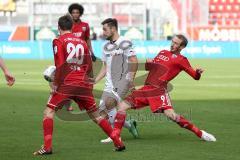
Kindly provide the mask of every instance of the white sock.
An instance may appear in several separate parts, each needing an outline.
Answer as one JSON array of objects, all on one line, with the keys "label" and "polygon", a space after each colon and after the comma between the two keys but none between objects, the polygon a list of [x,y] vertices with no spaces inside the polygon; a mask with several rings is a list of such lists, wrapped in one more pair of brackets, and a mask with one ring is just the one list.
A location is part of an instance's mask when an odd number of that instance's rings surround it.
[{"label": "white sock", "polygon": [[131,125],[129,121],[125,120],[124,127],[128,129],[132,128],[131,127]]},{"label": "white sock", "polygon": [[114,124],[115,117],[117,113],[117,109],[115,108],[112,109],[108,112],[109,122],[113,128]]}]

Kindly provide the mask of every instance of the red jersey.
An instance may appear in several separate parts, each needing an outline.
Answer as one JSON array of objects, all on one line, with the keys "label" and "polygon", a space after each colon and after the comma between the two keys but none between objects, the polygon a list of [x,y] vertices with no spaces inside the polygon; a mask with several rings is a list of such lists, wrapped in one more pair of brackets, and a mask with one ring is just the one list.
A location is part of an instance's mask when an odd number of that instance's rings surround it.
[{"label": "red jersey", "polygon": [[153,60],[151,63],[146,63],[145,65],[145,69],[150,71],[147,78],[145,82],[145,84],[150,84],[156,86],[166,85],[166,84],[177,76],[183,70],[196,80],[199,80],[201,76],[201,75],[192,68],[187,58],[180,54],[177,55],[172,53],[171,52],[166,50],[163,50],[159,52],[159,53]]},{"label": "red jersey", "polygon": [[55,61],[56,70],[54,82],[57,87],[57,92],[63,93],[66,94],[73,94],[71,95],[81,94],[82,87],[92,88],[92,86],[89,82],[89,75],[92,71],[92,63],[88,48],[86,42],[76,37],[71,33],[67,33],[65,34],[60,36],[56,39],[53,40],[54,61]]},{"label": "red jersey", "polygon": [[88,39],[89,39],[90,35],[90,29],[88,23],[80,21],[78,22],[73,24],[72,31],[73,34],[77,37],[85,41]]}]

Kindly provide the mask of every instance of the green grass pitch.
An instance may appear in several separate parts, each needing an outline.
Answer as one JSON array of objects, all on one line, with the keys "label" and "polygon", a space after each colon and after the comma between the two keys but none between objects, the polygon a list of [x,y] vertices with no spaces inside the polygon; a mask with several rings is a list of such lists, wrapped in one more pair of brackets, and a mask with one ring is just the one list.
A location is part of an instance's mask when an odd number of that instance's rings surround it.
[{"label": "green grass pitch", "polygon": [[[43,159],[63,160],[89,160],[98,159],[111,160],[115,159],[130,160],[171,160],[175,159],[180,160],[207,160],[211,159],[216,160],[238,160],[240,153],[239,147],[240,141],[240,129],[239,125],[240,121],[240,68],[239,70],[240,59],[195,59],[191,61],[194,66],[201,66],[206,70],[200,81],[194,81],[184,73],[181,73],[178,78],[172,81],[173,89],[170,93],[176,111],[182,114],[199,127],[215,135],[218,141],[214,143],[209,143],[199,140],[195,135],[171,122],[161,115],[153,115],[148,108],[138,111],[129,111],[129,117],[136,119],[138,122],[138,128],[140,135],[140,139],[133,139],[131,135],[124,128],[122,136],[127,148],[126,152],[120,153],[113,152],[113,144],[100,144],[100,140],[106,137],[102,131],[91,121],[64,121],[57,117],[55,119],[53,142],[54,154]],[[42,76],[42,72],[52,61],[22,60],[6,60],[6,64],[16,77],[16,84],[11,88],[6,86],[3,76],[1,73],[0,96],[1,97],[0,104],[0,160],[15,160],[42,159],[41,157],[33,157],[32,152],[39,148],[43,142],[42,133],[42,122],[43,110],[49,95],[49,90],[48,85]],[[94,88],[99,91],[103,86],[103,81]],[[100,93],[95,93],[97,102],[99,101]],[[74,113],[79,114],[78,108],[74,105],[75,109]]]}]

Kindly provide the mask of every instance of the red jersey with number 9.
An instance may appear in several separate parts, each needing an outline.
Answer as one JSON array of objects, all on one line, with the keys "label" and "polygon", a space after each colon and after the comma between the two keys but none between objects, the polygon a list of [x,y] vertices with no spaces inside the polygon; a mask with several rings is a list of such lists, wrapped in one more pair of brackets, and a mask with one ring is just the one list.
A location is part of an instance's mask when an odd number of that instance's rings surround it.
[{"label": "red jersey with number 9", "polygon": [[57,92],[65,94],[75,95],[84,94],[84,92],[82,88],[87,88],[92,90],[92,85],[89,81],[89,77],[92,72],[92,63],[88,48],[86,42],[73,35],[72,33],[67,33],[65,34],[60,36],[56,39],[53,40],[53,46],[54,58],[56,69],[54,81],[54,83],[57,88]]}]

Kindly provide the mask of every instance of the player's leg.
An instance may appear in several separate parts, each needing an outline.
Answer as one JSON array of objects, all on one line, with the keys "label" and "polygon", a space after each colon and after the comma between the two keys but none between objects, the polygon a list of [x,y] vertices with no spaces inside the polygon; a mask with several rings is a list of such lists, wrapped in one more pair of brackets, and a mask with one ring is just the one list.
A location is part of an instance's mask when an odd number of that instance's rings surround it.
[{"label": "player's leg", "polygon": [[192,123],[186,119],[182,116],[178,114],[177,115],[173,109],[167,109],[169,110],[164,110],[164,114],[173,121],[177,123],[180,127],[190,130],[192,132],[197,136],[202,139],[206,141],[216,141],[216,138],[212,135],[206,132],[201,130]]},{"label": "player's leg", "polygon": [[126,111],[131,108],[131,106],[127,101],[123,101],[119,103],[119,107],[114,121],[114,127],[113,136],[112,134],[113,138],[115,136],[119,136],[121,132],[121,131],[126,119]]},{"label": "player's leg", "polygon": [[93,97],[86,97],[88,98],[83,97],[79,97],[73,100],[75,100],[76,101],[80,108],[82,107],[80,106],[84,106],[85,110],[86,109],[89,116],[108,136],[112,139],[116,148],[116,151],[121,151],[125,149],[125,147],[121,140],[120,136],[111,137],[112,132],[113,130],[110,124],[107,119],[100,116],[99,112],[96,107],[96,104]]},{"label": "player's leg", "polygon": [[[66,101],[64,105],[64,108],[68,109],[66,110],[69,111],[73,111],[73,107],[70,105],[72,104],[71,100],[67,101]],[[54,87],[53,82],[49,82],[50,92],[51,94],[54,93]]]},{"label": "player's leg", "polygon": [[97,110],[95,111],[88,111],[88,113],[91,118],[95,123],[99,125],[100,129],[101,127],[102,129],[113,141],[116,148],[116,151],[120,151],[125,150],[125,147],[121,140],[120,136],[116,136],[112,137],[111,135],[113,131],[113,130],[110,124],[107,119],[104,118],[100,116],[98,111]]},{"label": "player's leg", "polygon": [[147,98],[142,96],[145,92],[144,90],[145,88],[143,87],[139,89],[134,92],[143,93],[143,94],[140,94],[141,96],[137,96],[136,97],[134,93],[131,94],[126,97],[125,100],[119,103],[118,111],[116,115],[114,123],[114,127],[113,136],[116,135],[120,135],[121,131],[125,121],[126,117],[126,111],[131,108],[134,109],[140,109],[148,105],[149,103]]},{"label": "player's leg", "polygon": [[[116,110],[118,104],[119,104],[116,99],[115,99],[111,97],[107,97],[105,100],[105,104],[108,112],[108,116],[110,124],[113,126],[114,126],[114,120],[116,116],[117,112],[117,108]],[[135,138],[138,137],[138,133],[136,127],[136,123],[135,125],[133,120],[125,120],[124,123],[123,127],[127,128],[129,131]]]},{"label": "player's leg", "polygon": [[35,155],[52,154],[52,142],[53,126],[53,121],[54,113],[55,111],[53,109],[46,107],[44,111],[44,115],[42,125],[43,129],[44,143],[44,144],[41,149],[33,153]]},{"label": "player's leg", "polygon": [[44,145],[37,151],[32,154],[37,155],[43,155],[52,154],[52,143],[53,127],[54,123],[53,120],[55,112],[55,109],[61,108],[62,104],[64,104],[64,102],[67,98],[68,97],[64,96],[58,94],[54,93],[50,95],[49,100],[47,104],[47,106],[44,111],[44,114],[42,123],[44,140]]}]

